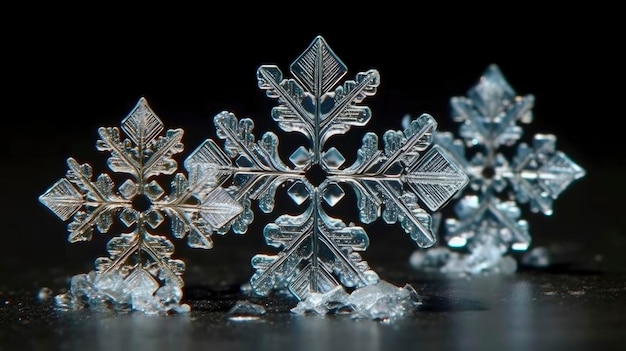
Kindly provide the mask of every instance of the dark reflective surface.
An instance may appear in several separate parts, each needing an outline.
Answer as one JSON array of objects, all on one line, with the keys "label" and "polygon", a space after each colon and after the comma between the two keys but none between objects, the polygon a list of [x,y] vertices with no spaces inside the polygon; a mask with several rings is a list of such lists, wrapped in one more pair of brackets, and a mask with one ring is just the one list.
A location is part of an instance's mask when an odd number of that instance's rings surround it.
[{"label": "dark reflective surface", "polygon": [[624,332],[626,324],[626,276],[620,272],[586,270],[582,273],[521,270],[514,275],[465,278],[413,276],[408,280],[422,296],[424,305],[412,315],[391,323],[368,320],[354,320],[345,315],[320,316],[314,315],[296,315],[289,312],[295,301],[278,297],[260,298],[251,300],[266,306],[267,312],[261,319],[253,321],[230,321],[226,313],[238,299],[246,298],[233,286],[214,288],[202,285],[186,289],[187,302],[192,305],[192,312],[186,315],[148,316],[140,313],[116,314],[87,310],[67,312],[54,309],[50,300],[37,300],[37,291],[3,291],[0,296],[0,350],[42,349],[83,350],[193,350],[200,349],[225,350],[395,350],[399,349],[456,350],[580,350],[584,349],[617,350],[626,339]]}]

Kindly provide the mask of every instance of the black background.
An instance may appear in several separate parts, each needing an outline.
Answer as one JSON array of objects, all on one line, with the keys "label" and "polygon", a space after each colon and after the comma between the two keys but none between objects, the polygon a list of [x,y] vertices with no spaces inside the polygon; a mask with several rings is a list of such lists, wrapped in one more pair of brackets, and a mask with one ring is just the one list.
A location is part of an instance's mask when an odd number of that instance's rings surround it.
[{"label": "black background", "polygon": [[[225,109],[256,121],[256,137],[269,130],[281,136],[281,149],[286,157],[302,140],[300,135],[284,135],[271,120],[270,110],[277,103],[257,87],[256,70],[261,64],[276,64],[290,78],[289,66],[317,35],[321,35],[349,69],[345,79],[353,79],[357,73],[375,67],[382,79],[377,93],[363,102],[372,109],[372,121],[364,128],[353,128],[343,140],[345,151],[358,147],[363,132],[400,129],[403,115],[429,113],[439,122],[439,130],[457,131],[458,126],[450,120],[449,98],[466,94],[491,62],[498,65],[508,82],[519,95],[535,95],[534,121],[523,126],[525,143],[536,133],[556,134],[558,147],[588,172],[581,185],[575,183],[555,203],[555,219],[534,215],[530,225],[548,224],[547,230],[567,241],[597,243],[594,227],[606,223],[620,240],[623,224],[617,217],[624,189],[620,179],[626,165],[622,130],[622,57],[618,23],[611,20],[611,9],[568,7],[568,15],[542,7],[520,6],[510,9],[487,7],[450,8],[442,11],[377,4],[373,7],[342,10],[333,5],[317,5],[308,10],[264,8],[227,4],[219,10],[195,8],[123,8],[65,9],[59,6],[14,14],[19,20],[5,32],[4,55],[5,138],[9,157],[1,164],[8,226],[4,247],[17,265],[24,258],[54,260],[59,249],[65,256],[82,255],[83,244],[71,246],[64,240],[65,228],[36,198],[65,173],[68,156],[93,165],[95,173],[106,172],[106,156],[95,150],[98,126],[117,126],[143,95],[168,129],[184,128],[185,152],[177,156],[180,161],[206,138],[214,138],[213,116]],[[40,234],[44,229],[57,234]]]},{"label": "black background", "polygon": [[[400,129],[403,115],[433,114],[442,130],[456,131],[458,127],[450,120],[449,98],[466,94],[490,63],[496,63],[518,95],[535,95],[534,122],[524,126],[524,141],[529,141],[536,132],[557,134],[557,147],[588,171],[588,190],[565,191],[566,202],[576,202],[581,214],[617,205],[624,190],[622,184],[595,180],[594,174],[619,176],[624,169],[622,86],[623,71],[618,22],[613,21],[610,9],[568,7],[568,15],[541,7],[487,8],[451,8],[440,11],[388,5],[340,10],[338,6],[317,5],[310,9],[266,8],[223,4],[221,10],[197,8],[133,8],[129,7],[84,9],[64,8],[59,5],[13,12],[16,22],[4,32],[4,95],[6,108],[3,121],[9,156],[1,166],[10,234],[5,235],[10,255],[30,256],[26,243],[33,242],[42,247],[63,247],[63,226],[36,198],[65,173],[67,157],[90,163],[97,172],[106,172],[106,158],[95,149],[98,126],[117,126],[143,95],[167,128],[184,128],[185,152],[190,152],[205,139],[214,136],[213,116],[224,109],[255,120],[257,137],[269,129],[282,136],[281,146],[298,145],[298,135],[282,135],[269,116],[276,101],[257,88],[256,69],[263,64],[278,64],[286,77],[291,77],[288,67],[317,35],[321,35],[348,67],[347,79],[353,79],[357,73],[374,67],[382,75],[378,93],[363,102],[372,109],[373,118],[366,128],[350,130],[346,149],[357,147],[362,132]],[[558,221],[577,221],[576,228],[589,222],[583,218],[562,218]],[[55,236],[37,234],[43,229],[57,228]],[[557,200],[555,214],[561,205]]]},{"label": "black background", "polygon": [[[98,126],[117,126],[143,95],[168,129],[183,128],[185,150],[178,158],[179,162],[206,138],[214,138],[213,116],[224,109],[255,120],[257,137],[269,129],[279,135],[287,157],[289,145],[300,145],[298,136],[283,134],[271,120],[270,111],[276,103],[257,87],[256,70],[262,64],[278,64],[286,77],[291,77],[288,67],[319,34],[349,68],[345,79],[353,79],[357,73],[374,67],[382,75],[378,93],[363,102],[372,109],[373,117],[367,127],[352,129],[341,150],[347,157],[358,145],[362,132],[400,129],[403,115],[429,113],[439,122],[439,130],[457,131],[458,126],[449,120],[449,97],[465,95],[491,62],[497,64],[518,95],[535,95],[534,121],[523,126],[526,143],[537,132],[557,135],[557,147],[587,171],[586,177],[572,184],[555,203],[553,217],[526,213],[535,244],[556,243],[591,248],[583,254],[594,255],[615,252],[617,258],[626,246],[626,226],[622,217],[626,149],[623,144],[623,38],[616,10],[586,7],[548,8],[519,3],[509,7],[461,8],[449,4],[437,12],[413,6],[360,3],[341,11],[336,4],[296,3],[263,9],[237,3],[208,4],[195,8],[113,8],[63,8],[60,4],[7,11],[3,34],[3,136],[8,154],[1,165],[4,230],[2,242],[3,264],[0,277],[14,288],[65,287],[64,277],[90,269],[94,258],[104,253],[104,237],[95,237],[98,242],[69,244],[65,225],[36,199],[65,174],[67,157],[92,164],[96,173],[107,172],[106,157],[95,150]],[[177,243],[177,257],[190,258],[190,266],[221,272],[236,264],[247,267],[237,279],[250,276],[249,258],[257,251],[273,252],[264,245],[258,231],[272,216],[255,221],[256,229],[244,236],[220,236],[214,250],[225,254],[199,253]],[[372,242],[370,263],[384,270],[390,254],[402,270],[413,247],[403,234],[385,238],[375,230],[368,230]],[[44,267],[66,266],[55,275],[40,275]],[[193,268],[188,281],[194,281]]]},{"label": "black background", "polygon": [[90,264],[82,248],[91,244],[70,244],[65,241],[65,226],[36,199],[65,173],[68,156],[93,165],[95,173],[106,172],[106,156],[95,150],[98,126],[117,126],[143,95],[167,128],[184,128],[185,152],[177,156],[180,161],[205,139],[214,137],[213,116],[224,109],[255,120],[257,137],[269,129],[280,135],[284,156],[290,155],[289,145],[300,145],[300,135],[284,135],[271,120],[270,110],[277,103],[257,87],[256,70],[261,64],[276,64],[290,78],[289,66],[320,34],[349,68],[345,79],[353,79],[357,73],[374,67],[382,77],[377,94],[363,101],[373,112],[372,120],[365,128],[353,128],[343,140],[348,159],[365,131],[400,129],[402,116],[430,113],[438,120],[440,130],[456,131],[458,127],[450,120],[449,98],[466,94],[490,63],[496,63],[518,95],[535,95],[534,121],[524,127],[523,141],[529,142],[535,133],[555,133],[558,147],[588,172],[586,177],[566,191],[555,203],[554,217],[532,216],[531,223],[564,240],[597,243],[595,228],[605,226],[621,241],[624,226],[618,211],[625,191],[621,180],[625,164],[622,123],[623,73],[619,25],[610,9],[569,7],[566,13],[528,5],[508,8],[470,6],[465,8],[451,6],[442,11],[378,4],[372,7],[346,7],[346,13],[335,5],[314,5],[310,8],[264,8],[222,3],[220,9],[132,7],[64,8],[59,5],[18,10],[6,14],[16,20],[4,31],[3,76],[5,107],[3,122],[9,157],[2,164],[3,193],[6,218],[4,249],[13,265],[1,273],[8,275],[24,260],[53,262],[58,254]]}]

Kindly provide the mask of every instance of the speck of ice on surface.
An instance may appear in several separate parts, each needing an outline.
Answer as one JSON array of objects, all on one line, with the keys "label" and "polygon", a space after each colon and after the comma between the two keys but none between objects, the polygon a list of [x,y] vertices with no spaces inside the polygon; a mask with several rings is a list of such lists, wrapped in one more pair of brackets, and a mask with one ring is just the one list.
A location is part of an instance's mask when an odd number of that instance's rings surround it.
[{"label": "speck of ice on surface", "polygon": [[227,313],[227,318],[232,321],[249,321],[261,319],[259,318],[266,313],[266,308],[260,305],[255,304],[245,300],[238,300],[235,304]]},{"label": "speck of ice on surface", "polygon": [[37,300],[41,302],[47,301],[48,300],[53,296],[53,292],[50,288],[46,287],[43,287],[38,291],[37,296]]}]

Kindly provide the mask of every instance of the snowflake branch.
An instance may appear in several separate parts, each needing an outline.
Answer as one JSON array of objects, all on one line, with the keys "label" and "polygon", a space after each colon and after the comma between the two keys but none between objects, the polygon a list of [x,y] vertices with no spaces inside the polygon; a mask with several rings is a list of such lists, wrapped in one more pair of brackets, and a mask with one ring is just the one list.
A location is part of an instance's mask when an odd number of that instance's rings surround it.
[{"label": "snowflake branch", "polygon": [[325,118],[320,121],[321,130],[320,134],[325,135],[330,127],[332,127],[335,119],[342,115],[353,103],[361,103],[364,97],[374,95],[376,92],[375,88],[379,85],[379,76],[377,70],[370,70],[359,75],[357,81],[349,81],[345,83],[350,85],[356,83],[345,96],[344,95],[337,105],[335,105]]},{"label": "snowflake branch", "polygon": [[[134,175],[139,180],[141,176],[141,165],[126,153],[123,146],[120,141],[120,130],[116,127],[99,127],[98,133],[102,139],[97,142],[97,149],[100,151],[108,151],[112,154],[110,160],[115,157],[120,158],[129,169],[127,169],[128,173]],[[116,166],[113,162],[109,162],[110,167],[115,170]]]},{"label": "snowflake branch", "polygon": [[[70,157],[67,161],[68,167],[69,168],[68,177],[71,182],[77,184],[86,193],[96,198],[96,204],[117,202],[124,203],[128,202],[112,195],[110,200],[107,195],[103,194],[99,188],[91,182],[91,167],[87,164],[81,165],[74,159]],[[81,168],[87,167],[89,174],[85,174]]]},{"label": "snowflake branch", "polygon": [[182,278],[172,270],[168,263],[164,261],[158,253],[150,246],[145,243],[145,241],[142,241],[141,246],[142,249],[149,254],[162,271],[164,271],[176,286],[181,287],[184,285]]},{"label": "snowflake branch", "polygon": [[[299,102],[288,91],[283,88],[283,84],[288,85],[292,85],[301,90],[301,89],[295,80],[283,80],[282,73],[278,67],[274,65],[262,65],[257,71],[257,76],[260,88],[267,91],[266,94],[270,97],[279,99],[280,107],[286,108],[292,112],[292,116],[300,120],[302,127],[306,129],[307,133],[311,136],[315,134],[312,125],[308,119],[309,114]],[[274,119],[281,123],[282,113],[277,116],[274,116]]]},{"label": "snowflake branch", "polygon": [[[174,130],[168,130],[167,136],[166,140],[168,141],[163,145],[159,145],[159,148],[155,152],[142,167],[142,178],[144,177],[148,178],[148,177],[151,172],[152,167],[159,162],[163,162],[166,158],[163,156],[167,155],[172,152],[172,149],[181,142],[183,135],[183,129],[176,129]],[[158,171],[157,173],[171,174],[178,167],[171,167],[172,172],[166,172]]]},{"label": "snowflake branch", "polygon": [[[101,273],[109,273],[114,270],[120,268],[131,256],[134,253],[139,249],[140,245],[138,237],[138,231],[136,230],[133,234],[131,240],[131,245],[127,245],[123,252],[115,255],[115,259],[108,264],[106,268]],[[111,239],[115,240],[116,238]]]}]

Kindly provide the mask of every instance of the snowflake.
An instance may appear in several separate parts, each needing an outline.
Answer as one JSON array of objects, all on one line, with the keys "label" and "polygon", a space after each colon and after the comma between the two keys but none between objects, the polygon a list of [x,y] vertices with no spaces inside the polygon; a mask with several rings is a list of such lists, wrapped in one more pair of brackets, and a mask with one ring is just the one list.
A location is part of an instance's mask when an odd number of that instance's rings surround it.
[{"label": "snowflake", "polygon": [[529,204],[531,212],[551,215],[554,200],[575,180],[585,176],[585,171],[561,152],[556,150],[556,136],[549,134],[535,134],[531,145],[520,141],[523,132],[518,122],[529,124],[532,120],[533,95],[517,96],[496,65],[492,64],[486,70],[477,84],[469,90],[467,97],[452,97],[451,104],[454,121],[460,123],[459,134],[462,139],[455,139],[451,132],[437,132],[434,137],[435,143],[447,149],[461,165],[470,178],[469,190],[453,207],[458,218],[447,218],[443,223],[448,246],[452,248],[467,248],[468,255],[444,254],[452,256],[442,259],[431,259],[419,264],[443,264],[443,270],[470,273],[492,271],[515,270],[510,257],[502,258],[510,251],[525,251],[531,243],[527,220],[521,219],[519,204]]},{"label": "snowflake", "polygon": [[[162,136],[163,124],[151,109],[145,98],[141,98],[132,111],[121,123],[121,130],[115,127],[100,127],[97,150],[109,152],[108,165],[113,172],[130,176],[116,190],[113,178],[107,174],[100,174],[94,181],[92,167],[88,164],[81,164],[72,157],[67,160],[68,170],[65,178],[60,179],[38,199],[63,221],[72,219],[68,226],[69,242],[90,241],[95,230],[106,234],[112,227],[116,215],[126,227],[134,229],[129,233],[123,233],[111,238],[107,245],[108,256],[95,260],[95,270],[89,273],[73,276],[68,294],[57,296],[57,302],[67,307],[81,308],[87,305],[98,305],[102,307],[129,308],[150,313],[156,313],[187,309],[178,305],[182,295],[184,261],[171,258],[175,247],[166,237],[152,233],[150,229],[156,229],[169,218],[172,236],[181,239],[186,236],[188,245],[194,248],[209,249],[213,247],[211,234],[244,210],[225,190],[216,185],[216,171],[201,165],[185,163],[189,178],[181,173],[174,174],[169,196],[154,178],[159,175],[173,175],[177,170],[177,162],[171,157],[183,151],[182,129],[169,130]],[[122,141],[121,131],[128,136]]]},{"label": "snowflake", "polygon": [[[253,292],[263,296],[273,291],[287,289],[302,302],[310,295],[327,293],[337,287],[358,288],[378,282],[379,277],[358,254],[368,247],[369,239],[363,227],[333,217],[326,212],[338,204],[346,194],[347,187],[351,188],[357,196],[360,223],[369,224],[381,216],[387,224],[399,223],[420,247],[430,247],[437,241],[431,227],[431,215],[418,205],[418,199],[432,211],[438,210],[459,190],[467,184],[468,177],[445,151],[436,145],[430,148],[436,121],[426,113],[417,118],[403,131],[389,130],[382,136],[383,147],[379,149],[379,136],[371,132],[364,135],[354,164],[343,167],[347,160],[336,147],[328,145],[332,136],[346,134],[352,127],[364,127],[371,119],[371,109],[360,104],[364,99],[375,94],[379,83],[379,73],[374,69],[358,73],[355,78],[338,85],[347,71],[346,66],[319,35],[289,67],[294,79],[284,78],[280,69],[273,65],[262,65],[257,71],[258,84],[268,97],[279,100],[270,115],[283,131],[301,133],[310,145],[297,147],[290,155],[288,166],[278,153],[278,136],[268,131],[257,141],[253,133],[254,123],[250,118],[239,119],[227,110],[215,116],[216,136],[224,141],[223,150],[209,138],[189,161],[194,164],[210,164],[219,172],[219,181],[246,210],[221,230],[244,233],[254,217],[250,201],[256,201],[260,210],[266,214],[274,211],[276,193],[279,188],[288,187],[287,194],[296,205],[306,207],[299,215],[284,214],[264,227],[264,236],[267,244],[282,250],[276,255],[258,254],[251,259],[255,271],[250,281]],[[316,182],[314,174],[323,174],[321,182]]]}]

